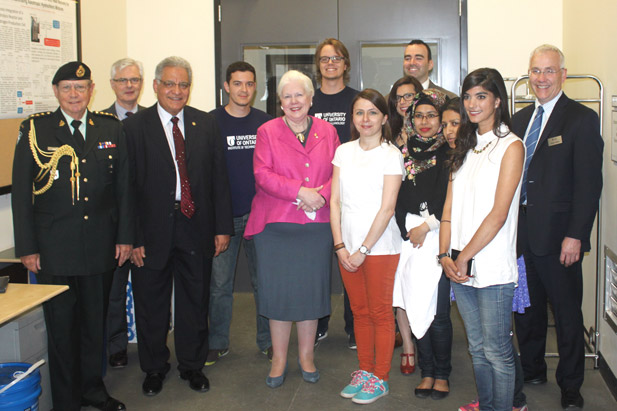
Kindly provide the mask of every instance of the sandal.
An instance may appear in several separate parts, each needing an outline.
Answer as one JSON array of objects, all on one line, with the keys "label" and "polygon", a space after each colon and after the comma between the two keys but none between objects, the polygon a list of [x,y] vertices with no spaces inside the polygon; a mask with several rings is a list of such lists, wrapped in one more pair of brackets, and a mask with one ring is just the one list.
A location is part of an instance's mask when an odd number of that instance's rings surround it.
[{"label": "sandal", "polygon": [[[414,357],[416,355],[413,353],[409,354],[405,353],[401,353],[400,355],[401,357],[401,361],[400,370],[403,375],[411,375],[415,370],[415,363],[411,365],[410,366],[411,361],[410,357]],[[406,363],[404,366],[403,361],[406,357]]]}]

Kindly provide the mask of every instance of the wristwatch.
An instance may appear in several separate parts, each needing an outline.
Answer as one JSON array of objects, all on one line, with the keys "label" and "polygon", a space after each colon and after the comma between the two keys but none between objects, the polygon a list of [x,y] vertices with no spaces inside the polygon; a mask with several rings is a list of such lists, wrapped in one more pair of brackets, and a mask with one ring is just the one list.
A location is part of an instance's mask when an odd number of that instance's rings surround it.
[{"label": "wristwatch", "polygon": [[369,255],[370,253],[370,249],[369,249],[364,245],[363,245],[359,248],[359,252],[365,255]]},{"label": "wristwatch", "polygon": [[450,257],[450,253],[446,252],[447,253],[442,253],[436,256],[437,262],[439,264],[441,264],[440,260],[445,257]]}]

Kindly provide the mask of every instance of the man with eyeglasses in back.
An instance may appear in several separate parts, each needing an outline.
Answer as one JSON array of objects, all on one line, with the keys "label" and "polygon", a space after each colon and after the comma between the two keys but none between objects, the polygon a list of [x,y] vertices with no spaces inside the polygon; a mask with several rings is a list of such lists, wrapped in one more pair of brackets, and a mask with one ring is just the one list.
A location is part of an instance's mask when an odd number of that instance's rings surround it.
[{"label": "man with eyeglasses in back", "polygon": [[[345,84],[349,81],[351,66],[349,52],[343,43],[337,39],[327,38],[317,46],[315,54],[316,76],[321,87],[314,91],[313,104],[309,111],[310,115],[327,121],[335,127],[341,144],[350,140],[351,102],[359,92]],[[348,336],[348,347],[356,350],[353,317],[346,291],[344,297],[344,308],[345,330]],[[327,337],[330,316],[319,319],[315,343],[316,345]]]},{"label": "man with eyeglasses in back", "polygon": [[75,60],[60,67],[53,78],[52,87],[60,107],[54,112],[33,114],[21,124],[13,165],[12,204],[16,254],[29,271],[35,273],[38,284],[68,285],[69,289],[43,304],[48,340],[49,367],[53,408],[57,410],[79,410],[82,405],[109,411],[126,409],[124,404],[110,396],[103,381],[104,329],[110,287],[114,270],[129,258],[134,240],[132,193],[130,189],[128,154],[121,123],[116,117],[108,113],[92,112],[87,109],[94,89],[90,70],[86,64]]},{"label": "man with eyeglasses in back", "polygon": [[524,140],[526,147],[526,155],[521,192],[517,245],[518,253],[524,255],[531,306],[522,314],[514,314],[525,384],[542,384],[547,382],[547,366],[545,359],[547,328],[547,299],[551,304],[554,312],[559,362],[556,371],[556,380],[561,390],[561,404],[563,409],[574,410],[583,408],[583,398],[579,392],[584,379],[585,359],[584,327],[581,306],[583,297],[582,260],[584,253],[590,250],[590,235],[598,208],[602,185],[603,144],[598,116],[593,110],[568,98],[562,90],[567,74],[564,55],[556,46],[541,45],[532,52],[529,64],[529,83],[537,101],[518,112],[512,118],[513,132]]},{"label": "man with eyeglasses in back", "polygon": [[450,98],[458,97],[457,95],[433,83],[429,77],[430,72],[433,68],[432,52],[428,44],[426,44],[423,40],[415,39],[410,42],[406,47],[404,53],[403,70],[405,75],[416,78],[422,85],[424,89],[436,89],[442,91]]},{"label": "man with eyeglasses in back", "polygon": [[162,390],[165,377],[170,368],[170,353],[166,343],[169,325],[172,288],[174,292],[174,335],[176,356],[181,379],[188,380],[191,389],[200,392],[208,392],[210,385],[202,370],[208,353],[208,305],[212,263],[212,259],[227,249],[233,230],[232,207],[223,142],[213,116],[187,105],[192,81],[192,70],[188,61],[176,56],[163,59],[156,67],[153,88],[158,100],[156,104],[129,117],[124,122],[132,174],[132,186],[136,195],[136,240],[131,259],[133,265],[132,276],[140,365],[146,376],[142,386],[143,394],[153,397]]},{"label": "man with eyeglasses in back", "polygon": [[[117,268],[114,274],[110,295],[107,319],[107,344],[109,355],[109,365],[113,368],[124,368],[128,362],[127,350],[128,342],[126,304],[128,278],[131,264],[127,261],[125,264]],[[102,111],[115,114],[121,121],[145,107],[138,105],[143,83],[143,63],[130,58],[124,58],[115,62],[111,67],[110,85],[116,96],[116,101],[108,108]]]},{"label": "man with eyeglasses in back", "polygon": [[109,107],[103,111],[108,112],[117,116],[121,120],[145,108],[137,103],[141,94],[143,82],[143,66],[141,62],[130,58],[124,58],[112,63],[111,70],[110,85],[116,96],[116,101]]}]

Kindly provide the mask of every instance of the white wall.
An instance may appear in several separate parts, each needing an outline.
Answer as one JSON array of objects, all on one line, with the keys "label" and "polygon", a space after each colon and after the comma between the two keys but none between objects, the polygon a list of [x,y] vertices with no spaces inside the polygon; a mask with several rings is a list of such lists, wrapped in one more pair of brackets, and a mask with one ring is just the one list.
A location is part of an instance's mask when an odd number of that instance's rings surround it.
[{"label": "white wall", "polygon": [[517,77],[527,72],[530,52],[541,43],[549,43],[561,48],[563,35],[563,4],[568,0],[468,0],[468,63],[469,71],[482,67],[490,67],[498,69],[503,77]]},{"label": "white wall", "polygon": [[127,49],[127,37],[126,0],[107,0],[103,1],[81,1],[82,47],[82,60],[91,68],[93,80],[95,84],[95,91],[90,105],[91,109],[105,109],[115,100],[115,96],[109,85],[109,72],[111,64],[121,58],[126,57]]},{"label": "white wall", "polygon": [[[617,3],[613,0],[593,0],[585,2],[585,7],[581,7],[577,2],[564,1],[563,18],[564,27],[573,29],[564,31],[563,50],[566,57],[566,64],[570,74],[578,73],[593,74],[600,78],[604,86],[604,105],[603,136],[605,141],[603,170],[604,186],[602,197],[602,211],[601,244],[599,248],[603,259],[605,245],[617,254],[617,233],[614,216],[617,209],[617,164],[611,160],[611,135],[614,131],[611,122],[611,95],[617,95],[617,76],[615,69],[617,62],[614,40],[617,36],[617,27],[614,23],[617,13]],[[600,322],[600,350],[614,373],[617,373],[617,336],[604,321]],[[587,36],[580,34],[584,32],[593,32],[599,35]]]}]

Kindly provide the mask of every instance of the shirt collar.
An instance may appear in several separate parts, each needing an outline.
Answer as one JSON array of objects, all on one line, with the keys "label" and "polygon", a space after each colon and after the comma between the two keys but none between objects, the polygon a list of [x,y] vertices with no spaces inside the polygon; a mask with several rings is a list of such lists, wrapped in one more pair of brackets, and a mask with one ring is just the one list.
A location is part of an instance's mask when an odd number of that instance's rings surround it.
[{"label": "shirt collar", "polygon": [[183,109],[176,115],[174,116],[167,112],[160,104],[161,103],[157,103],[157,111],[163,125],[166,125],[171,122],[172,117],[176,117],[179,119],[179,123],[183,125]]},{"label": "shirt collar", "polygon": [[124,120],[127,116],[126,117],[126,113],[130,111],[134,114],[138,111],[138,107],[137,103],[132,109],[128,110],[123,107],[116,101],[115,104],[115,108],[117,115],[117,116],[120,120]]},{"label": "shirt collar", "polygon": [[[62,113],[64,116],[68,124],[71,125],[72,121],[75,120],[73,117],[68,114],[61,108],[60,108]],[[85,124],[86,122],[88,111],[89,110],[85,110],[83,115],[81,119],[76,119],[80,121],[81,121],[82,124]]]},{"label": "shirt collar", "polygon": [[540,104],[538,100],[536,99],[535,103],[536,111],[540,105],[543,107],[544,111],[544,118],[548,119],[550,116],[557,102],[562,95],[563,94],[563,90],[561,90],[555,97],[546,103],[544,104]]},{"label": "shirt collar", "polygon": [[[493,130],[491,130],[481,135],[476,129],[477,143],[475,149],[482,149],[485,145],[491,141],[496,138],[496,136]],[[507,134],[508,130],[507,126],[502,123],[499,127],[499,134],[503,136],[503,135]]]},{"label": "shirt collar", "polygon": [[[77,119],[82,122],[81,123],[79,129],[85,140],[86,137],[86,124],[88,112],[88,110],[86,109],[81,119]],[[61,108],[60,108],[62,113],[66,120],[70,130],[72,134],[75,132],[74,128],[71,123],[75,119],[68,114]]]}]

